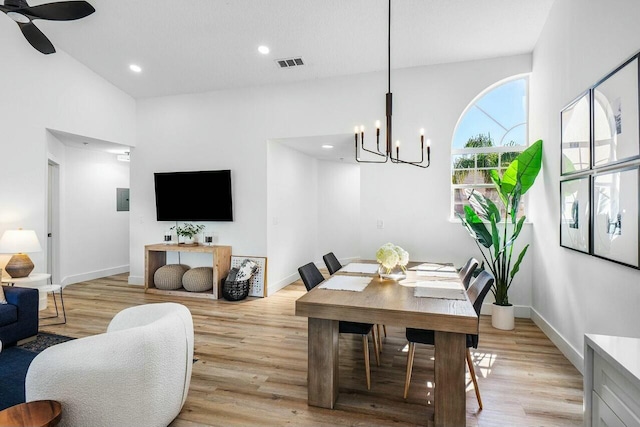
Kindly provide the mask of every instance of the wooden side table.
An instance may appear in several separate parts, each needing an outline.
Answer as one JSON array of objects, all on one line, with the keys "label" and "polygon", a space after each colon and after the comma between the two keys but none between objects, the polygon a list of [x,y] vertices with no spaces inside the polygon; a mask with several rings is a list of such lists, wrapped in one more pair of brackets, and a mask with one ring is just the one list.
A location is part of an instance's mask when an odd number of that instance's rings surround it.
[{"label": "wooden side table", "polygon": [[59,402],[51,400],[40,400],[19,404],[6,409],[0,412],[0,426],[7,427],[52,427],[58,425],[61,418],[62,407]]}]

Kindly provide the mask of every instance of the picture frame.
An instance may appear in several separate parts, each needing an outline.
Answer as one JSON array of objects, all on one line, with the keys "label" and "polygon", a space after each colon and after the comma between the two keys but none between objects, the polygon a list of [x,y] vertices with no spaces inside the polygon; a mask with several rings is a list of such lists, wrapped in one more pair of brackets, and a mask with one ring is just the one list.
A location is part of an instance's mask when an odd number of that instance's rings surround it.
[{"label": "picture frame", "polygon": [[638,81],[639,77],[638,54],[636,54],[595,85],[592,92],[592,145],[591,149],[592,157],[592,167],[596,168],[613,165],[635,159],[640,157],[640,105]]},{"label": "picture frame", "polygon": [[249,292],[248,296],[261,297],[267,297],[267,258],[265,257],[248,256],[232,255],[230,268],[239,267],[242,262],[246,259],[254,260],[258,265],[258,270],[250,280],[249,283]]},{"label": "picture frame", "polygon": [[575,99],[561,111],[561,176],[568,175],[591,168],[591,102],[592,90],[587,90]]},{"label": "picture frame", "polygon": [[639,208],[639,171],[638,166],[631,166],[595,174],[592,179],[592,255],[635,268],[639,268],[639,222],[638,218]]},{"label": "picture frame", "polygon": [[591,233],[591,211],[590,207],[591,193],[591,179],[589,175],[588,175],[565,180],[560,182],[560,246],[570,249],[585,253],[590,253],[591,247],[590,243]]}]

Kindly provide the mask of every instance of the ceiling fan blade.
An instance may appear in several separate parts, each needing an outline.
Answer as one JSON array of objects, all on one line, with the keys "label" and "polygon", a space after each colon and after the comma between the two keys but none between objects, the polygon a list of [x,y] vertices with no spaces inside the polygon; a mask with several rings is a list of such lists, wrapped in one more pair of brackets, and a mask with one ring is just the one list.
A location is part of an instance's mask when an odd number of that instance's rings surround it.
[{"label": "ceiling fan blade", "polygon": [[17,12],[30,16],[33,19],[41,19],[57,21],[65,21],[81,19],[95,12],[95,8],[85,1],[62,1],[64,2],[49,3],[36,6],[20,8]]},{"label": "ceiling fan blade", "polygon": [[37,50],[44,54],[51,54],[56,52],[55,48],[49,40],[34,24],[30,22],[31,23],[18,23],[19,26],[23,34],[29,43]]}]

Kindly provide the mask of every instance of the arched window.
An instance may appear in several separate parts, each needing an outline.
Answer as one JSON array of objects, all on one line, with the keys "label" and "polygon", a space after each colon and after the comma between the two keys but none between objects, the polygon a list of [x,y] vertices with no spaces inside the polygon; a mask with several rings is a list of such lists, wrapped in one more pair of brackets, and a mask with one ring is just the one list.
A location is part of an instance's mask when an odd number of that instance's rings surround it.
[{"label": "arched window", "polygon": [[[452,145],[452,216],[456,218],[456,213],[464,214],[463,206],[467,204],[472,191],[478,191],[495,202],[498,207],[502,205],[491,181],[489,171],[495,169],[502,173],[514,158],[527,147],[528,95],[528,77],[518,76],[490,87],[475,98],[462,115],[455,130]],[[519,208],[524,211],[524,201]]]}]

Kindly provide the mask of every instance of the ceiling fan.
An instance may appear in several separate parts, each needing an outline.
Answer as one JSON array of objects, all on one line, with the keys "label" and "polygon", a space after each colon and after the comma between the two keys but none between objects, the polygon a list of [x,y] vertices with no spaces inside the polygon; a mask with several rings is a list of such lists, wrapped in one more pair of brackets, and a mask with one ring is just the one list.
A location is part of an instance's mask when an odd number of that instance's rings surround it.
[{"label": "ceiling fan", "polygon": [[0,10],[16,22],[27,40],[34,48],[44,54],[50,54],[56,51],[49,39],[34,25],[33,20],[38,19],[57,21],[65,21],[81,19],[96,11],[87,1],[65,1],[54,3],[48,3],[35,6],[29,6],[26,0],[4,0],[4,4],[0,6]]}]

